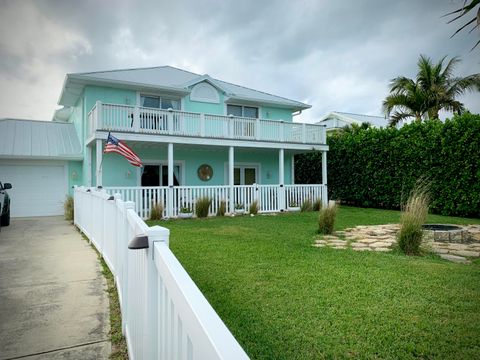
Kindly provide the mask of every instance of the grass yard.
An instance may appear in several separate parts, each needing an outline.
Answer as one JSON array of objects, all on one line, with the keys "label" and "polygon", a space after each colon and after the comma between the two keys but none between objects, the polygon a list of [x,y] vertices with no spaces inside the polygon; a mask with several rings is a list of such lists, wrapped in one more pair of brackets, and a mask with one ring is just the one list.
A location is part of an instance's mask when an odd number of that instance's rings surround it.
[{"label": "grass yard", "polygon": [[[450,263],[434,256],[420,257],[408,257],[398,253],[379,253],[311,247],[317,228],[317,213],[298,213],[273,216],[231,217],[157,222],[171,230],[171,248],[217,312],[252,359],[373,358],[377,359],[442,358],[469,359],[480,358],[480,260],[469,265]],[[358,225],[368,225],[398,222],[400,214],[396,211],[341,207],[338,214],[336,230]],[[459,224],[480,223],[480,219],[467,219],[435,216],[431,215],[428,222],[454,223]]]}]

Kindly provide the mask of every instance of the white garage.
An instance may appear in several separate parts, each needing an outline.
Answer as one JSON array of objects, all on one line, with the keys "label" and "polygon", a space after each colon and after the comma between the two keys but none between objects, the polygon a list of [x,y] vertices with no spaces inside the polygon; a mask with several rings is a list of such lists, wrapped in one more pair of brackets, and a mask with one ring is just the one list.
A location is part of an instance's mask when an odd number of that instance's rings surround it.
[{"label": "white garage", "polygon": [[79,142],[72,124],[53,122],[18,120],[7,119],[0,121],[0,183],[12,183],[12,189],[8,190],[11,201],[11,217],[47,216],[58,215],[63,215],[63,204],[68,191],[68,160],[81,160],[81,150]]}]

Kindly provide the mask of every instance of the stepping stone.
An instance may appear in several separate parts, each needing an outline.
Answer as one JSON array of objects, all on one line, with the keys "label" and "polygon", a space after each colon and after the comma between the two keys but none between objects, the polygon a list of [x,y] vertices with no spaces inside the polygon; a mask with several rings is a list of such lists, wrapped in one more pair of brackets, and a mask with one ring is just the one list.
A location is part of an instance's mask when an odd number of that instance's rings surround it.
[{"label": "stepping stone", "polygon": [[452,250],[448,253],[464,257],[480,257],[480,252],[470,251],[465,250],[461,251],[457,250]]},{"label": "stepping stone", "polygon": [[374,248],[373,251],[380,252],[387,252],[391,251],[391,249],[383,247],[376,247],[378,248]]},{"label": "stepping stone", "polygon": [[323,240],[338,240],[338,237],[337,236],[329,235],[324,235],[323,238]]},{"label": "stepping stone", "polygon": [[368,248],[368,245],[364,243],[355,242],[350,244],[352,248]]},{"label": "stepping stone", "polygon": [[325,247],[326,245],[325,244],[317,243],[316,244],[312,244],[313,247]]},{"label": "stepping stone", "polygon": [[354,247],[356,248],[352,248],[352,250],[357,251],[371,251],[371,249],[367,247]]},{"label": "stepping stone", "polygon": [[315,240],[315,243],[318,244],[325,244],[328,242],[324,240]]},{"label": "stepping stone", "polygon": [[438,248],[433,248],[433,252],[434,252],[438,254],[447,254],[449,250],[448,249]]},{"label": "stepping stone", "polygon": [[467,264],[471,261],[463,257],[449,254],[440,254],[439,256],[443,259],[454,262],[459,263],[463,263]]},{"label": "stepping stone", "polygon": [[331,240],[327,242],[331,245],[345,245],[343,246],[347,245],[347,241],[338,239],[336,240]]},{"label": "stepping stone", "polygon": [[358,240],[359,243],[370,244],[377,242],[379,241],[377,239],[373,239],[366,238]]},{"label": "stepping stone", "polygon": [[338,246],[333,246],[330,248],[337,249],[346,249],[346,247],[345,246],[337,245]]},{"label": "stepping stone", "polygon": [[386,242],[374,242],[376,243],[372,243],[371,242],[370,247],[375,248],[385,248],[391,246],[391,244]]},{"label": "stepping stone", "polygon": [[464,244],[450,243],[447,245],[449,249],[454,250],[466,250],[467,246],[467,245]]}]

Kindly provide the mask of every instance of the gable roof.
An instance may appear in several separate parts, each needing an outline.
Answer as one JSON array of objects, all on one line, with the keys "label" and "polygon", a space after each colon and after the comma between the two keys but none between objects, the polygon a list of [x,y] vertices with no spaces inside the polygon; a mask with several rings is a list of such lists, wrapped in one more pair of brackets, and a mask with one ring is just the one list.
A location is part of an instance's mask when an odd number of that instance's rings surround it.
[{"label": "gable roof", "polygon": [[49,121],[43,121],[16,119],[0,119],[0,158],[20,158],[58,160],[80,160],[83,158],[81,145],[73,124]]},{"label": "gable roof", "polygon": [[261,103],[270,104],[295,110],[301,110],[310,108],[311,106],[300,102],[264,92],[233,84],[213,78],[206,74],[202,75],[169,66],[162,66],[146,68],[130,69],[67,74],[64,83],[58,104],[66,106],[74,106],[86,84],[101,85],[106,85],[140,90],[163,91],[183,96],[189,94],[192,86],[201,81],[207,81],[220,90],[227,96],[226,102],[243,101],[260,104]]},{"label": "gable roof", "polygon": [[317,123],[318,125],[327,120],[334,119],[342,120],[350,124],[355,123],[359,124],[365,123],[369,123],[375,127],[388,127],[388,121],[385,117],[360,114],[351,113],[334,111],[323,116]]}]

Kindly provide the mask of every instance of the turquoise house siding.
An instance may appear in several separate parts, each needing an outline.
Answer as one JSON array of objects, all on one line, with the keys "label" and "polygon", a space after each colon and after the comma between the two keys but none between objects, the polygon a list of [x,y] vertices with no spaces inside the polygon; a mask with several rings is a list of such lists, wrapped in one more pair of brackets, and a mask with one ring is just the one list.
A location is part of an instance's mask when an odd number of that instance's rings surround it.
[{"label": "turquoise house siding", "polygon": [[[227,166],[228,162],[228,149],[216,148],[212,150],[203,148],[187,147],[178,148],[174,147],[174,162],[180,164],[182,168],[181,180],[184,185],[193,186],[224,185],[228,184]],[[132,166],[121,156],[117,154],[112,153],[103,155],[103,186],[140,186],[140,173],[137,168]],[[263,184],[278,184],[278,151],[260,152],[237,150],[235,154],[235,164],[258,166],[258,183]],[[140,149],[132,148],[140,157],[145,164],[167,164],[167,147],[161,147],[150,149]],[[213,167],[213,176],[209,181],[205,182],[199,179],[197,173],[198,167],[203,164],[207,164]],[[285,154],[285,184],[291,184],[291,155]]]},{"label": "turquoise house siding", "polygon": [[204,113],[218,115],[225,115],[224,95],[220,92],[218,92],[220,100],[220,103],[208,103],[190,100],[190,96],[188,95],[183,98],[184,111]]},{"label": "turquoise house siding", "polygon": [[292,112],[291,110],[282,108],[266,106],[262,106],[261,109],[261,115],[260,117],[264,119],[280,120],[287,121],[292,121]]},{"label": "turquoise house siding", "polygon": [[86,107],[86,115],[88,115],[88,112],[92,109],[97,100],[105,103],[119,104],[132,105],[132,106],[136,105],[136,91],[133,90],[104,87],[94,86],[85,86],[84,96]]},{"label": "turquoise house siding", "polygon": [[71,196],[73,193],[73,186],[80,186],[84,184],[83,173],[83,162],[81,161],[69,161],[68,164],[68,173],[67,171],[68,177],[68,192]]}]

